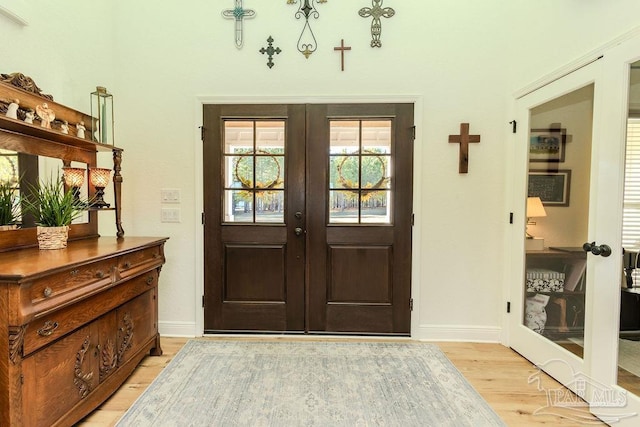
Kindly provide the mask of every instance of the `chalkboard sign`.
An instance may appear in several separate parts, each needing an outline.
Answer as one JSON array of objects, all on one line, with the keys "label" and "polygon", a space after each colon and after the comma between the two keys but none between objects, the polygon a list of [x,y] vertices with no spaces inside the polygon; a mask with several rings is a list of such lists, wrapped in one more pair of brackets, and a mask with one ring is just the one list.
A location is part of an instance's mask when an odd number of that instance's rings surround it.
[{"label": "chalkboard sign", "polygon": [[528,178],[528,197],[539,197],[544,205],[553,206],[569,206],[569,199],[571,170],[560,170],[552,172],[540,170],[530,170]]}]

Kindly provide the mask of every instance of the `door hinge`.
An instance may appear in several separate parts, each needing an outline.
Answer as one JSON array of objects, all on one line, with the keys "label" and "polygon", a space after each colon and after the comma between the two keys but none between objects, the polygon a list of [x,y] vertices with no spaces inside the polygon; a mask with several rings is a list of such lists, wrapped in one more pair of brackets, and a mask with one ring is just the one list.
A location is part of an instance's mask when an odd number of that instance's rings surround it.
[{"label": "door hinge", "polygon": [[414,301],[412,297],[410,300],[410,311],[413,311],[414,305]]},{"label": "door hinge", "polygon": [[415,213],[412,213],[411,218],[411,226],[414,226],[415,224]]},{"label": "door hinge", "polygon": [[509,224],[513,224],[513,219],[514,215],[513,212],[510,212],[509,219]]},{"label": "door hinge", "polygon": [[508,123],[512,125],[512,133],[517,133],[517,122],[515,119],[511,121]]},{"label": "door hinge", "polygon": [[205,223],[205,214],[203,211],[201,214],[201,224],[204,225]]},{"label": "door hinge", "polygon": [[205,297],[206,296],[202,295],[202,306],[204,309],[205,305]]},{"label": "door hinge", "polygon": [[510,313],[510,307],[511,309],[510,305],[510,302],[507,302],[507,313]]},{"label": "door hinge", "polygon": [[416,138],[416,126],[412,126],[412,138],[414,142]]},{"label": "door hinge", "polygon": [[204,141],[204,138],[205,130],[204,126],[201,126],[199,127],[201,131],[201,140]]}]

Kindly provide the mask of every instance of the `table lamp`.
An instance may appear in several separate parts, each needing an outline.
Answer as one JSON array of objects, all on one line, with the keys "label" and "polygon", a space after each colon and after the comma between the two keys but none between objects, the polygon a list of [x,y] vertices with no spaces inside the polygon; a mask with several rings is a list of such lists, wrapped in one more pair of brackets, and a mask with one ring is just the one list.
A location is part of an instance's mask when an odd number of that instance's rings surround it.
[{"label": "table lamp", "polygon": [[535,237],[528,232],[528,225],[533,225],[537,224],[530,219],[532,218],[548,216],[547,215],[541,200],[540,197],[527,197],[527,206],[526,210],[527,222],[525,231],[526,235],[526,248],[530,250],[542,250],[544,247],[544,238]]},{"label": "table lamp", "polygon": [[107,208],[111,205],[107,203],[103,200],[104,192],[105,187],[109,184],[110,178],[111,169],[103,168],[90,168],[90,176],[91,184],[96,188],[96,193],[92,202],[91,203],[91,207],[98,208]]},{"label": "table lamp", "polygon": [[82,187],[84,183],[85,169],[81,168],[67,167],[62,167],[64,181],[66,186],[71,188],[73,193],[74,198],[77,202],[79,199],[80,188]]}]

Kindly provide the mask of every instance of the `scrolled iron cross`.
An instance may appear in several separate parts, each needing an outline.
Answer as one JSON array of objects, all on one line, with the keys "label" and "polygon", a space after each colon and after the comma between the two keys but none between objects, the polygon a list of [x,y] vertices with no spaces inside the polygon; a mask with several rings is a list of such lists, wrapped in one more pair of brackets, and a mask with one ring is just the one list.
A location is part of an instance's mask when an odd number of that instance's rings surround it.
[{"label": "scrolled iron cross", "polygon": [[370,44],[372,48],[378,47],[382,47],[381,36],[382,25],[380,17],[389,18],[395,16],[395,10],[389,7],[383,8],[382,7],[383,0],[372,0],[372,8],[367,7],[361,8],[358,13],[363,18],[373,17],[371,28],[372,40]]},{"label": "scrolled iron cross", "polygon": [[[301,53],[308,59],[311,54],[317,50],[317,41],[309,23],[309,19],[312,17],[318,20],[320,14],[315,8],[315,3],[325,3],[329,0],[300,0],[300,4],[298,10],[295,15],[296,19],[299,19],[304,16],[305,24],[299,38],[297,45],[297,49]],[[287,4],[296,4],[299,0],[287,0]]]}]

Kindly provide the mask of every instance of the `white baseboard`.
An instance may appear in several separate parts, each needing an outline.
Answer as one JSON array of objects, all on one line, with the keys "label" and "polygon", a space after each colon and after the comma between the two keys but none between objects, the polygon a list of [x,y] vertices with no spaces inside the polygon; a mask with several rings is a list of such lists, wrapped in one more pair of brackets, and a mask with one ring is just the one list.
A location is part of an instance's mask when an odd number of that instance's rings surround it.
[{"label": "white baseboard", "polygon": [[473,342],[502,343],[502,328],[493,326],[445,325],[420,325],[417,329],[412,332],[412,339],[430,341],[446,341]]},{"label": "white baseboard", "polygon": [[[433,341],[485,342],[492,343],[498,343],[502,342],[502,328],[498,327],[482,326],[436,325],[438,326],[426,325],[422,325],[412,332],[410,339],[416,340]],[[160,321],[159,324],[159,331],[162,336],[181,337],[198,337],[203,336],[202,331],[197,331],[195,322]],[[303,334],[295,337],[305,337]],[[316,339],[320,336],[313,336],[312,338]]]},{"label": "white baseboard", "polygon": [[202,333],[196,333],[196,327],[195,322],[184,322],[168,321],[166,322],[160,321],[158,325],[160,336],[181,337],[191,337],[202,336]]}]

